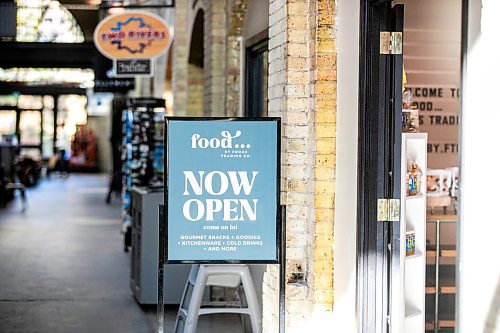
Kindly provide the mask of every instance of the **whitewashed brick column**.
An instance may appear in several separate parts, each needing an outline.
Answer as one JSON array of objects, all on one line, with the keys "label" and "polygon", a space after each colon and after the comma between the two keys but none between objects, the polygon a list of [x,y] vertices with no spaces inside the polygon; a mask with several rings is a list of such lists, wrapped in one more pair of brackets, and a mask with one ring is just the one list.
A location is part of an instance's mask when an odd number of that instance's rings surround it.
[{"label": "whitewashed brick column", "polygon": [[205,0],[205,31],[204,42],[205,48],[204,71],[204,113],[208,116],[225,116],[226,72],[226,41],[227,31],[226,0]]},{"label": "whitewashed brick column", "polygon": [[[286,239],[287,254],[286,271],[286,326],[288,332],[303,332],[307,325],[319,313],[328,313],[333,308],[333,200],[335,191],[336,55],[334,36],[334,23],[335,11],[334,0],[271,0],[269,7],[269,115],[282,117],[282,203],[287,204]],[[263,324],[264,332],[276,332],[277,320],[278,272],[275,267],[268,267],[264,282],[264,312]]]},{"label": "whitewashed brick column", "polygon": [[240,83],[244,78],[241,77],[240,68],[242,59],[241,58],[241,45],[240,41],[247,7],[247,0],[233,0],[231,8],[228,8],[228,33],[226,45],[227,50],[226,55],[226,116],[237,116],[240,108],[240,95],[245,93],[240,90]]},{"label": "whitewashed brick column", "polygon": [[[309,102],[309,63],[308,34],[307,30],[309,10],[305,1],[296,2],[281,0],[270,1],[269,14],[269,116],[280,116],[282,120],[283,149],[282,154],[282,203],[287,204],[286,239],[287,254],[286,271],[286,321],[287,331],[300,326],[309,315],[313,305],[308,282],[309,260],[313,255],[313,236],[311,228],[313,223],[314,187],[314,133],[313,120]],[[266,283],[264,287],[264,296],[269,299],[263,306],[269,305],[269,309],[264,308],[264,332],[274,332],[277,326],[277,289],[272,289],[278,278],[278,271],[270,268],[266,273]]]},{"label": "whitewashed brick column", "polygon": [[312,62],[314,91],[313,92],[316,149],[314,176],[315,180],[315,187],[314,218],[315,223],[314,240],[314,290],[315,312],[332,311],[334,302],[333,295],[334,286],[333,245],[334,202],[335,192],[336,146],[336,115],[337,87],[335,28],[335,19],[336,9],[334,0],[316,0],[313,8],[317,14],[317,18],[311,25],[311,34],[314,41],[311,52],[314,56]]},{"label": "whitewashed brick column", "polygon": [[175,33],[174,40],[172,45],[173,49],[173,65],[172,81],[174,101],[173,114],[176,116],[187,116],[188,85],[188,67],[189,37],[188,14],[190,0],[176,0],[175,17]]}]

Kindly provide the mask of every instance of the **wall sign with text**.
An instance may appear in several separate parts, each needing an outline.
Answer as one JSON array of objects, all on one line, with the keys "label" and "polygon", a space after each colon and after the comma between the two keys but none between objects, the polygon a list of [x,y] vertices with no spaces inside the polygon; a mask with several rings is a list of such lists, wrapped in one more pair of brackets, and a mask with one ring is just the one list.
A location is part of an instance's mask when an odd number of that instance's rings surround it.
[{"label": "wall sign with text", "polygon": [[166,21],[157,15],[142,11],[129,11],[109,16],[102,20],[97,26],[94,32],[94,42],[98,50],[107,57],[113,59],[153,59],[166,52],[172,40],[172,35]]},{"label": "wall sign with text", "polygon": [[143,76],[150,77],[154,75],[154,62],[150,59],[118,59],[114,61],[114,69],[115,77],[128,77]]},{"label": "wall sign with text", "polygon": [[166,143],[166,170],[167,244],[167,263],[196,262],[200,263],[221,262],[274,263],[278,262],[278,250],[281,245],[279,211],[280,122],[278,118],[247,119],[243,118],[185,118],[167,117],[165,129]]}]

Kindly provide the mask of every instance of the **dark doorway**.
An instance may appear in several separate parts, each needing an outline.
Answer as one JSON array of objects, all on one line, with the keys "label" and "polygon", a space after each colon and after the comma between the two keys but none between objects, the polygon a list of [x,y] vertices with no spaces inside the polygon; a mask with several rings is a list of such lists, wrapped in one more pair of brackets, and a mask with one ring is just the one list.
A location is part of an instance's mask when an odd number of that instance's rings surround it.
[{"label": "dark doorway", "polygon": [[267,36],[258,35],[261,39],[260,41],[251,43],[246,49],[246,62],[245,85],[245,116],[250,117],[263,117],[267,116],[268,96],[268,42]]}]

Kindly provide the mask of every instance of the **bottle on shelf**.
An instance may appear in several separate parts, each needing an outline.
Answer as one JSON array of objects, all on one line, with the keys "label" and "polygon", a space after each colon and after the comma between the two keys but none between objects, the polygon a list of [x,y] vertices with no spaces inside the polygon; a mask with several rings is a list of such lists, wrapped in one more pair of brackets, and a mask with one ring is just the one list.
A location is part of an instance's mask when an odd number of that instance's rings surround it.
[{"label": "bottle on shelf", "polygon": [[421,189],[422,171],[415,161],[411,160],[409,160],[408,165],[407,180],[408,178],[407,187],[407,195],[410,196],[417,196],[421,193]]},{"label": "bottle on shelf", "polygon": [[415,254],[415,249],[416,245],[415,240],[415,232],[413,231],[410,231],[406,232],[406,256],[410,256]]},{"label": "bottle on shelf", "polygon": [[419,132],[419,111],[413,100],[412,94],[411,94],[410,90],[406,89],[403,93],[403,98],[402,103],[403,107],[402,114],[402,132],[417,133]]}]

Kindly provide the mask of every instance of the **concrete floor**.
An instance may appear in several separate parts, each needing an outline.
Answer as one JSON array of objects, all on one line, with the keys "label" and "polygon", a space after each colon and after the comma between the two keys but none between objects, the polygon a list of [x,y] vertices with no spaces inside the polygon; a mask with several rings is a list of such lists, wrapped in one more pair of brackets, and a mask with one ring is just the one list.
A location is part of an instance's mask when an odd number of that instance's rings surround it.
[{"label": "concrete floor", "polygon": [[[143,309],[135,302],[129,289],[130,265],[130,254],[123,252],[119,200],[115,198],[110,206],[104,203],[108,177],[96,175],[72,175],[66,179],[54,177],[49,180],[44,180],[35,188],[28,191],[28,210],[22,214],[18,198],[6,208],[0,210],[0,333],[58,333],[77,332],[108,333],[150,333],[156,330],[156,307]],[[202,318],[198,332],[241,332],[239,321],[234,315],[223,315],[216,318]],[[172,308],[167,312],[166,332],[171,332],[176,310]]]}]

